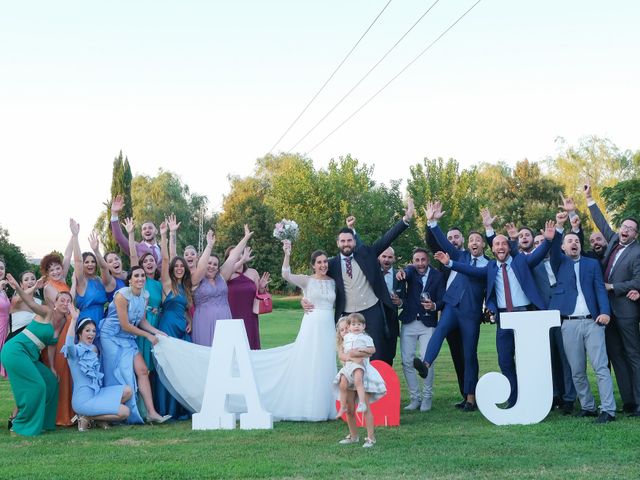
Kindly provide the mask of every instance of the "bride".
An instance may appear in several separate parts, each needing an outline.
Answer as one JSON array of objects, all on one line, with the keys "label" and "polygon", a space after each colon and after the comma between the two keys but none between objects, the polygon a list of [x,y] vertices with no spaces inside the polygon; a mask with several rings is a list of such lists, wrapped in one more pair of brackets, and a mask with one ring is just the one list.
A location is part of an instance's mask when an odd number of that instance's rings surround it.
[{"label": "bride", "polygon": [[[266,410],[272,414],[274,420],[319,421],[333,419],[336,411],[332,384],[337,371],[336,365],[334,316],[335,288],[334,280],[327,276],[328,264],[327,253],[316,250],[311,256],[311,265],[314,272],[312,276],[291,274],[289,263],[291,251],[291,242],[283,241],[284,257],[281,274],[287,281],[303,289],[304,296],[314,304],[314,311],[304,314],[298,335],[294,343],[270,349],[251,350],[251,359],[261,403]],[[166,388],[188,408],[195,412],[200,411],[205,384],[210,352],[210,347],[199,346],[168,337],[161,337],[154,350],[159,376]],[[230,411],[242,411],[244,402],[234,397],[230,403]]]}]

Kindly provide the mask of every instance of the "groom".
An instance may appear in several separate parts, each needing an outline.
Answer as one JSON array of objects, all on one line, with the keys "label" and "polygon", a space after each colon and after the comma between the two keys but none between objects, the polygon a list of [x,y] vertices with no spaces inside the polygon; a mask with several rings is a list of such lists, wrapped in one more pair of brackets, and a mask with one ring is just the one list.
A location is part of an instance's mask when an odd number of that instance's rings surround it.
[{"label": "groom", "polygon": [[403,219],[397,223],[372,245],[356,244],[353,231],[345,227],[338,233],[337,244],[340,254],[329,259],[328,275],[335,280],[336,290],[335,321],[345,314],[357,312],[363,314],[366,320],[366,331],[373,338],[376,351],[371,359],[383,360],[391,366],[395,355],[398,332],[397,316],[393,314],[396,308],[391,299],[378,262],[378,257],[407,228],[414,214],[413,200],[409,198]]}]

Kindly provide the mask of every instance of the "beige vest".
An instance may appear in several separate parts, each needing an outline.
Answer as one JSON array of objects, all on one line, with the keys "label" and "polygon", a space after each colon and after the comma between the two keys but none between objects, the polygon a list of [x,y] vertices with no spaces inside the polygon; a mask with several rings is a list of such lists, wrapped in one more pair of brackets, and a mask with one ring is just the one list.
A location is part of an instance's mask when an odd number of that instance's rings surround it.
[{"label": "beige vest", "polygon": [[344,311],[350,313],[363,311],[375,305],[378,301],[371,286],[356,261],[352,258],[352,270],[353,278],[349,277],[346,272],[346,261],[341,257],[343,282],[345,293],[345,304]]}]

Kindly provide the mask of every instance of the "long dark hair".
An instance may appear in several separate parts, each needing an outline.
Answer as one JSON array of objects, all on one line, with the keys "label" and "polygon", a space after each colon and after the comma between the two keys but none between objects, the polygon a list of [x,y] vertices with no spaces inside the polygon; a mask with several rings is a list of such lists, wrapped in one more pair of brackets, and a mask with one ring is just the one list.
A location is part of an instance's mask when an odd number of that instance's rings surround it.
[{"label": "long dark hair", "polygon": [[184,289],[188,304],[192,304],[192,287],[191,276],[189,268],[187,263],[184,258],[180,256],[175,256],[171,261],[169,265],[169,276],[171,280],[171,288],[174,295],[179,295],[179,287],[180,281],[175,276],[174,271],[176,263],[179,261],[181,262],[184,268],[185,272],[181,282]]}]

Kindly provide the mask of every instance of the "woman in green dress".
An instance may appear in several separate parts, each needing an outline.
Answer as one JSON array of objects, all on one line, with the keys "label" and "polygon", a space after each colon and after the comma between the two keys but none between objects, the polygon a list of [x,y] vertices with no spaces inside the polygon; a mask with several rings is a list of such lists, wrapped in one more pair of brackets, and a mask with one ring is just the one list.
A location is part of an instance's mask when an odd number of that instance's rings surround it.
[{"label": "woman in green dress", "polygon": [[48,430],[55,430],[58,395],[58,383],[55,373],[40,361],[40,352],[47,345],[55,345],[57,341],[52,323],[64,323],[72,301],[71,296],[67,291],[58,293],[54,302],[54,308],[36,303],[31,295],[26,293],[9,273],[6,278],[10,285],[20,296],[24,302],[36,315],[33,321],[20,333],[6,343],[1,354],[1,361],[5,366],[19,411],[13,422],[12,431],[20,435],[34,436]]}]

